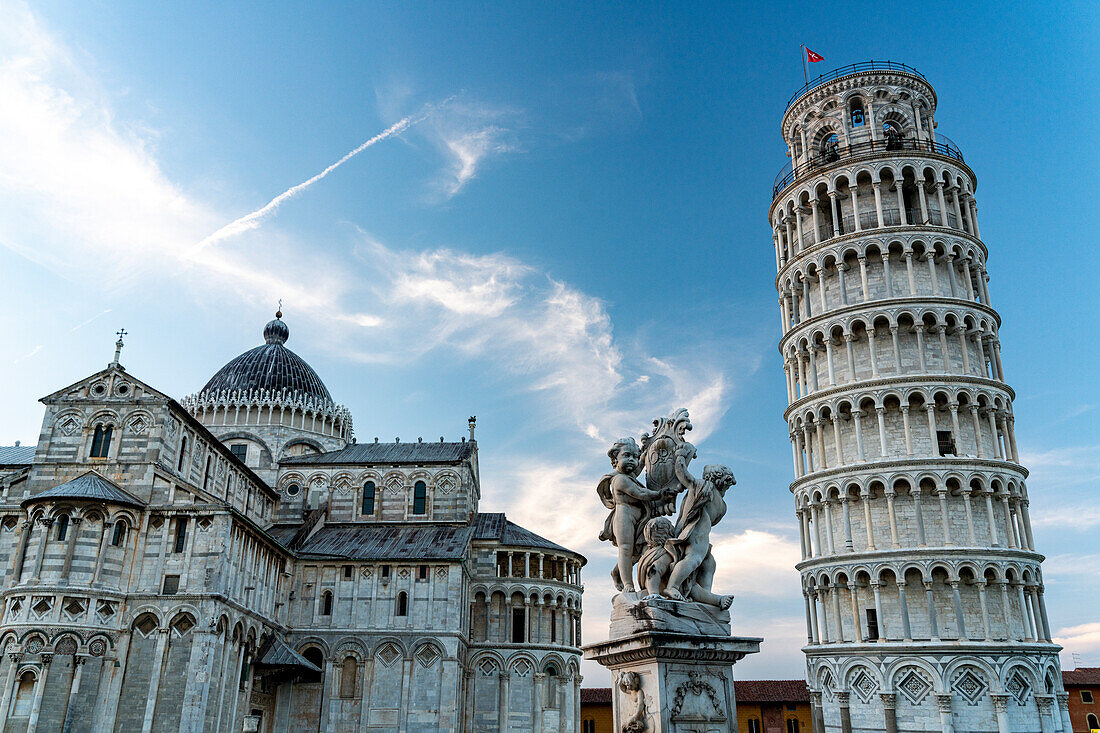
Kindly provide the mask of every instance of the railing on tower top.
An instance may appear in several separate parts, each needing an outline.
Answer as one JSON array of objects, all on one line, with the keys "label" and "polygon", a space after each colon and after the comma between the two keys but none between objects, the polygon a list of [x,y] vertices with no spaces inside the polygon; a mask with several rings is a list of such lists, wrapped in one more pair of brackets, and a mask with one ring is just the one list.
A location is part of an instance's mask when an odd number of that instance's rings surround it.
[{"label": "railing on tower top", "polygon": [[805,84],[787,102],[785,110],[789,108],[797,99],[813,89],[824,84],[849,74],[867,71],[899,71],[911,74],[926,80],[925,76],[914,68],[901,63],[886,61],[868,61],[848,65],[819,76]]},{"label": "railing on tower top", "polygon": [[[947,156],[961,162],[965,162],[962,153],[953,143],[947,142],[910,139],[871,140],[850,145],[839,145],[831,151],[816,154],[807,162],[801,164],[793,169],[789,161],[778,174],[773,185],[773,198],[799,176],[807,172],[839,161],[844,159],[878,151],[913,150],[921,150]],[[941,136],[944,141],[948,139]]]}]

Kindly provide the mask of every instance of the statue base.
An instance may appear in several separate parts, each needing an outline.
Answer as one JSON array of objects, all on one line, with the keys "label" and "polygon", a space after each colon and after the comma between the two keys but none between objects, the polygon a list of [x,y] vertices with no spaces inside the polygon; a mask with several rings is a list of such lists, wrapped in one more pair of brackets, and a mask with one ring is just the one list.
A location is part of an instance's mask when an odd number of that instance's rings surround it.
[{"label": "statue base", "polygon": [[707,635],[655,630],[648,630],[628,636],[586,646],[583,650],[585,658],[596,661],[611,670],[614,729],[616,733],[737,733],[737,721],[733,665],[747,654],[758,653],[762,639],[724,635]]},{"label": "statue base", "polygon": [[649,596],[636,592],[622,592],[613,597],[610,630],[610,638],[622,638],[648,631],[662,631],[693,635],[730,637],[731,633],[731,619],[729,610],[690,601],[677,601],[659,596]]}]

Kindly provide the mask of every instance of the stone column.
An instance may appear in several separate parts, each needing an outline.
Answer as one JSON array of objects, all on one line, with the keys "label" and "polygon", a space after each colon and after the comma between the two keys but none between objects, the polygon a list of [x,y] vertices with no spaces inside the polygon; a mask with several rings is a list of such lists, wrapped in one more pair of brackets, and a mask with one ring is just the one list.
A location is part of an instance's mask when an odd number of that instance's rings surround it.
[{"label": "stone column", "polygon": [[76,543],[80,530],[80,526],[83,520],[79,517],[70,517],[65,555],[61,575],[62,579],[68,579],[71,570],[71,566]]},{"label": "stone column", "polygon": [[17,546],[13,556],[14,559],[12,569],[12,584],[15,585],[20,582],[30,533],[33,527],[33,522],[27,520],[20,523],[20,534]]},{"label": "stone column", "polygon": [[881,188],[881,181],[873,181],[872,183],[875,200],[876,222],[876,227],[879,228],[885,226],[882,211]]},{"label": "stone column", "polygon": [[950,521],[947,497],[948,492],[946,486],[939,486],[936,492],[939,498],[941,521],[944,538],[944,546],[950,546],[953,544],[950,528]]},{"label": "stone column", "polygon": [[903,403],[900,407],[903,420],[903,429],[905,441],[906,453],[907,456],[912,456],[913,452],[910,423],[909,408],[908,404]]},{"label": "stone column", "polygon": [[836,694],[840,707],[841,729],[842,733],[852,733],[852,729],[850,711],[850,693],[846,692],[837,692]]},{"label": "stone column", "polygon": [[983,633],[982,639],[986,641],[991,640],[991,628],[988,610],[988,605],[986,593],[987,591],[987,581],[980,580],[975,583],[978,589],[979,601],[982,619]]},{"label": "stone column", "polygon": [[8,716],[11,706],[11,699],[13,694],[16,678],[16,673],[23,657],[22,653],[12,652],[7,655],[9,659],[9,666],[2,698],[0,701],[0,730],[5,730]]},{"label": "stone column", "polygon": [[861,493],[866,531],[867,551],[876,551],[870,502],[872,497],[869,489],[865,488]]},{"label": "stone column", "polygon": [[906,587],[906,581],[902,580],[896,580],[899,597],[899,604],[902,616],[903,638],[906,642],[912,641],[911,626],[907,600]]},{"label": "stone column", "polygon": [[858,585],[854,582],[849,582],[847,586],[849,593],[850,607],[853,624],[855,640],[858,644],[864,642],[858,602]]},{"label": "stone column", "polygon": [[1034,697],[1039,710],[1040,723],[1042,733],[1054,733],[1053,709],[1054,697],[1052,694],[1035,694]]},{"label": "stone column", "polygon": [[958,637],[960,641],[968,641],[965,625],[965,620],[958,581],[950,581],[952,592],[958,632]]},{"label": "stone column", "polygon": [[878,628],[878,643],[884,643],[887,639],[887,632],[885,624],[885,616],[882,609],[882,605],[880,589],[880,584],[877,580],[870,583],[873,591],[876,613],[876,620]]},{"label": "stone column", "polygon": [[936,695],[940,716],[942,733],[954,733],[951,705],[952,701],[952,695],[948,693],[946,694],[938,694]]},{"label": "stone column", "polygon": [[939,641],[939,632],[936,614],[934,595],[931,581],[924,581],[925,593],[929,616],[931,640],[937,642]]},{"label": "stone column", "polygon": [[498,673],[499,685],[499,690],[498,723],[501,731],[507,730],[507,723],[509,715],[509,693],[510,675],[509,671],[505,669],[501,669]]},{"label": "stone column", "polygon": [[857,457],[860,462],[867,462],[863,445],[861,419],[864,411],[857,409],[851,412],[854,422],[854,431],[856,439],[857,453]]},{"label": "stone column", "polygon": [[896,494],[895,490],[891,488],[887,488],[885,492],[887,503],[891,541],[892,547],[896,549],[900,547],[897,525],[897,522],[894,502]]},{"label": "stone column", "polygon": [[821,692],[810,692],[811,703],[812,729],[813,733],[826,733],[826,726],[825,726]]},{"label": "stone column", "polygon": [[50,528],[53,523],[53,519],[49,518],[39,518],[38,523],[42,526],[41,537],[36,551],[35,564],[33,575],[33,579],[36,580],[40,578],[44,561],[45,550],[49,540]]},{"label": "stone column", "polygon": [[854,552],[854,544],[852,534],[850,502],[849,497],[843,496],[839,498],[842,508],[842,516],[844,527],[845,536],[844,540],[845,544],[845,549],[849,552]]},{"label": "stone column", "polygon": [[885,733],[898,733],[896,713],[896,695],[893,693],[880,693],[880,698],[883,706],[885,722]]},{"label": "stone column", "polygon": [[1068,693],[1056,693],[1057,707],[1062,719],[1062,733],[1072,733],[1072,724],[1069,713],[1068,702],[1069,697]]},{"label": "stone column", "polygon": [[43,699],[43,695],[53,655],[48,653],[41,653],[39,657],[41,661],[41,666],[38,677],[36,681],[33,693],[33,698],[26,733],[34,733],[36,732],[39,721]]},{"label": "stone column", "polygon": [[69,733],[75,721],[76,705],[76,701],[80,690],[82,677],[87,657],[80,655],[75,655],[73,659],[74,669],[74,673],[70,685],[70,689],[65,710],[65,714],[62,726],[62,733]]},{"label": "stone column", "polygon": [[996,714],[998,733],[1011,733],[1011,730],[1007,715],[1009,700],[1009,695],[1003,694],[991,694],[991,698],[993,703]]},{"label": "stone column", "polygon": [[147,695],[143,723],[143,731],[151,730],[156,706],[157,698],[170,631],[170,627],[158,629],[158,634],[154,659],[152,667]]},{"label": "stone column", "polygon": [[876,411],[880,445],[880,457],[884,459],[888,457],[885,425],[885,407],[881,406],[876,406]]}]

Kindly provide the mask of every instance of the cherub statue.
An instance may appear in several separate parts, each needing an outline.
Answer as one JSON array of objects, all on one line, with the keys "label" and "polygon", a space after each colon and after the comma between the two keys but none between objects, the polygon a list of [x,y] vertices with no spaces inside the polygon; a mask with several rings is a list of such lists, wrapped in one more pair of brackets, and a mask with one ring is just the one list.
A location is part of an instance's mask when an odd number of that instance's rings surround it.
[{"label": "cherub statue", "polygon": [[643,535],[646,545],[646,549],[639,559],[637,567],[638,585],[646,591],[646,598],[662,597],[675,559],[670,551],[666,548],[666,544],[675,534],[673,523],[665,516],[651,518],[644,526]]},{"label": "cherub statue", "polygon": [[727,610],[732,603],[733,595],[720,596],[712,592],[715,564],[710,543],[710,532],[726,513],[725,494],[728,488],[736,483],[733,473],[723,465],[712,464],[704,467],[701,480],[688,473],[686,455],[678,453],[676,457],[676,475],[687,488],[675,524],[675,535],[664,544],[676,560],[663,592],[665,596],[677,600],[690,599]]},{"label": "cherub statue", "polygon": [[624,720],[621,729],[623,733],[644,733],[649,727],[647,720],[648,714],[646,707],[644,692],[642,690],[642,680],[638,672],[625,672],[620,677],[617,684],[620,690],[630,696],[634,704],[634,713]]},{"label": "cherub statue", "polygon": [[617,591],[634,592],[632,570],[642,548],[642,532],[646,522],[652,515],[652,502],[675,496],[675,489],[655,491],[645,487],[636,479],[640,469],[640,449],[632,437],[618,439],[608,451],[614,471],[604,476],[596,489],[602,502],[610,511],[599,539],[611,541],[618,548],[618,561],[611,574]]}]

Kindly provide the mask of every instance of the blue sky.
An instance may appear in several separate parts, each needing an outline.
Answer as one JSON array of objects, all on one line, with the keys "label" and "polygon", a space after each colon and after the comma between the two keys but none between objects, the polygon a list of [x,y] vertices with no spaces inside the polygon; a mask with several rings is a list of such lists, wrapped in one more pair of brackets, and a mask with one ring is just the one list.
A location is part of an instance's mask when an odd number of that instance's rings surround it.
[{"label": "blue sky", "polygon": [[[611,548],[594,540],[603,516],[594,491],[612,438],[642,432],[653,418],[683,404],[692,409],[701,461],[729,463],[740,479],[718,541],[723,589],[735,592],[735,631],[765,637],[764,653],[741,663],[739,676],[801,677],[804,633],[786,430],[773,253],[767,219],[772,181],[786,159],[777,128],[786,100],[802,83],[799,43],[825,55],[815,73],[869,58],[902,61],[923,71],[939,92],[938,132],[953,139],[974,169],[1008,379],[1018,392],[1016,427],[1029,481],[1037,541],[1044,552],[1050,613],[1058,638],[1085,663],[1100,664],[1100,555],[1094,540],[1100,525],[1100,400],[1095,393],[1097,292],[1091,256],[1098,240],[1087,216],[1097,201],[1098,10],[1089,3],[812,4],[518,4],[492,9],[456,4],[166,4],[0,0],[0,306],[6,343],[0,373],[9,395],[0,405],[0,444],[35,441],[42,412],[36,399],[105,365],[117,327],[130,331],[123,361],[135,375],[178,397],[198,390],[222,363],[254,344],[281,297],[294,348],[317,368],[337,400],[352,408],[359,439],[458,438],[468,415],[478,415],[485,510],[506,510],[514,520],[588,554],[585,631],[590,641],[606,634]],[[209,237],[408,117],[409,127],[376,142],[242,230],[211,243]]]}]

